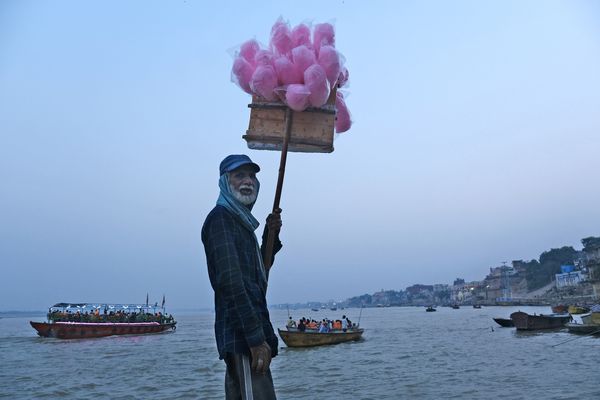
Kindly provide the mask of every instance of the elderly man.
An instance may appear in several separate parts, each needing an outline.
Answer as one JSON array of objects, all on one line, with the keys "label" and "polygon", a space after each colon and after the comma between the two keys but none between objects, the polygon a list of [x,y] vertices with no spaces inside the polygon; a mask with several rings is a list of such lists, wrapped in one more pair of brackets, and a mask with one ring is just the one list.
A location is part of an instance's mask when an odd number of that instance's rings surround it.
[{"label": "elderly man", "polygon": [[277,354],[278,341],[270,321],[266,300],[268,273],[263,264],[266,248],[266,239],[269,230],[273,230],[276,238],[272,256],[283,247],[278,237],[281,226],[280,209],[269,215],[262,237],[263,244],[260,248],[254,232],[260,225],[251,212],[259,191],[259,183],[255,174],[261,170],[247,155],[230,155],[220,163],[220,194],[216,205],[206,218],[202,230],[202,240],[205,248],[209,277],[215,293],[215,333],[219,357],[225,360],[226,366],[225,387],[226,399],[276,399],[269,364]]}]

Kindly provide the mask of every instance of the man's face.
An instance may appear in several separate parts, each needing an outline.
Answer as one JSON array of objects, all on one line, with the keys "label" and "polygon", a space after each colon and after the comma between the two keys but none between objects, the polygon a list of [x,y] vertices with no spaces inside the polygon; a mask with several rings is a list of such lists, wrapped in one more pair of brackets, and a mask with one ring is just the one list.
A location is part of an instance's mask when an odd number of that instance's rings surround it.
[{"label": "man's face", "polygon": [[229,172],[229,182],[230,188],[235,198],[243,204],[246,205],[251,205],[256,201],[257,195],[257,187],[258,181],[253,167],[246,165]]}]

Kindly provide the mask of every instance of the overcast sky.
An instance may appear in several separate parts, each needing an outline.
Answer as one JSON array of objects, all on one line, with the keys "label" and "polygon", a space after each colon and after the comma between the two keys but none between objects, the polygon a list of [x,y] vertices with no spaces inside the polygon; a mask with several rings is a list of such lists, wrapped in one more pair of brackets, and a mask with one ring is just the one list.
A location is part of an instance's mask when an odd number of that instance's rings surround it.
[{"label": "overcast sky", "polygon": [[0,7],[0,310],[40,310],[58,301],[143,302],[148,291],[152,302],[166,294],[168,306],[182,308],[212,307],[212,295],[199,230],[218,197],[218,163],[229,153],[247,153],[260,165],[261,192],[253,214],[262,222],[272,206],[280,153],[248,149],[242,137],[248,125],[250,97],[229,81],[232,59],[227,50],[253,37],[266,44],[272,23],[281,15],[291,23],[335,21],[337,47],[346,57],[351,79],[347,102],[355,123],[350,131],[337,137],[333,154],[289,154],[282,200],[284,246],[271,273],[268,301],[274,303],[336,300],[384,289],[401,289],[413,284],[451,283],[456,277],[478,281],[503,261],[536,258],[545,250],[566,245],[581,249],[580,238],[600,235],[600,4],[593,1],[381,1],[225,2],[163,1],[44,2],[2,1]]}]

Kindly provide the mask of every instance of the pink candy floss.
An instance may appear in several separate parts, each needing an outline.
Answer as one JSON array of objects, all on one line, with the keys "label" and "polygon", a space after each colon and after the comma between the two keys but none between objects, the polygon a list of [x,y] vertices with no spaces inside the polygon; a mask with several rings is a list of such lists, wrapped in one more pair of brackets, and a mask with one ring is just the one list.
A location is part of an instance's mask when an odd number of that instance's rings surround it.
[{"label": "pink candy floss", "polygon": [[343,94],[340,92],[336,92],[336,112],[335,129],[337,133],[345,132],[349,130],[352,124],[350,114],[346,105]]},{"label": "pink candy floss", "polygon": [[305,85],[301,84],[292,84],[287,87],[286,96],[285,95],[287,105],[294,111],[304,111],[308,106],[309,102],[309,98],[310,92]]},{"label": "pink candy floss", "polygon": [[310,92],[309,103],[314,107],[321,107],[326,103],[330,93],[330,88],[327,79],[325,71],[320,65],[314,64],[306,69],[304,76],[305,85]]},{"label": "pink candy floss", "polygon": [[331,46],[335,46],[335,32],[334,28],[331,24],[327,23],[322,23],[315,26],[313,34],[313,43],[315,50],[318,56],[321,47],[329,45]]},{"label": "pink candy floss", "polygon": [[288,54],[292,48],[292,42],[291,33],[288,24],[279,19],[273,26],[271,32],[271,47],[275,50],[277,54],[282,55]]},{"label": "pink candy floss", "polygon": [[292,60],[297,69],[299,73],[303,74],[306,69],[310,66],[316,63],[315,53],[310,49],[306,46],[302,45],[292,49]]},{"label": "pink candy floss", "polygon": [[251,64],[255,66],[255,59],[256,53],[260,50],[260,46],[256,40],[252,39],[245,42],[241,45],[239,55]]},{"label": "pink candy floss", "polygon": [[237,57],[234,62],[232,69],[232,74],[235,78],[234,81],[247,93],[252,94],[252,91],[250,87],[250,81],[254,72],[254,67],[243,57]]},{"label": "pink candy floss", "polygon": [[274,66],[278,77],[279,83],[282,85],[294,84],[303,82],[302,76],[297,70],[294,64],[285,56],[281,56],[276,58],[274,62]]},{"label": "pink candy floss", "polygon": [[259,65],[254,72],[250,81],[250,87],[254,93],[269,101],[275,101],[276,97],[274,90],[277,86],[278,82],[276,72],[272,66]]},{"label": "pink candy floss", "polygon": [[291,33],[292,49],[299,46],[304,45],[308,47],[313,47],[310,39],[311,35],[310,28],[304,24],[300,24],[292,29]]},{"label": "pink candy floss", "polygon": [[321,47],[318,58],[318,63],[324,70],[327,76],[327,79],[331,88],[335,85],[338,79],[341,70],[340,59],[339,55],[336,49],[332,46],[327,45]]}]

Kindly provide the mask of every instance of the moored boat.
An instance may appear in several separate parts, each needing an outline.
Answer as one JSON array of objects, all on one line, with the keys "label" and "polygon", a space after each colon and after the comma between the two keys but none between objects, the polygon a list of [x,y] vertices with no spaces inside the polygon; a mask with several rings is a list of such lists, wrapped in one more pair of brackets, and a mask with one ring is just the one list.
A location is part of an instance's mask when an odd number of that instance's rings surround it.
[{"label": "moored boat", "polygon": [[585,334],[589,335],[596,334],[600,334],[600,325],[592,324],[568,323],[565,325],[570,333]]},{"label": "moored boat", "polygon": [[588,307],[575,305],[569,305],[568,308],[568,313],[574,315],[579,314],[583,314],[589,312],[590,310]]},{"label": "moored boat", "polygon": [[562,313],[567,313],[568,311],[568,305],[561,304],[550,306],[553,313],[561,314]]},{"label": "moored boat", "polygon": [[[87,303],[58,303],[51,307],[47,316],[47,322],[38,322],[30,321],[30,325],[36,330],[39,336],[66,339],[95,338],[116,335],[136,335],[174,331],[176,327],[176,322],[171,315],[164,315],[164,303],[160,308],[157,303],[153,306],[130,304],[126,305]],[[157,307],[161,311],[156,312]]]},{"label": "moored boat", "polygon": [[346,331],[333,331],[325,333],[320,333],[317,331],[306,331],[302,332],[297,330],[287,330],[277,329],[281,338],[288,347],[309,347],[334,344],[351,341],[356,341],[361,339],[364,330],[360,328],[353,328]]},{"label": "moored boat", "polygon": [[511,319],[503,318],[493,318],[493,320],[501,326],[504,327],[513,327],[515,326],[513,321]]},{"label": "moored boat", "polygon": [[562,327],[572,319],[569,314],[550,314],[546,315],[542,314],[536,315],[537,314],[531,315],[520,311],[518,311],[511,314],[510,317],[514,324],[517,330],[531,330],[554,329]]}]

